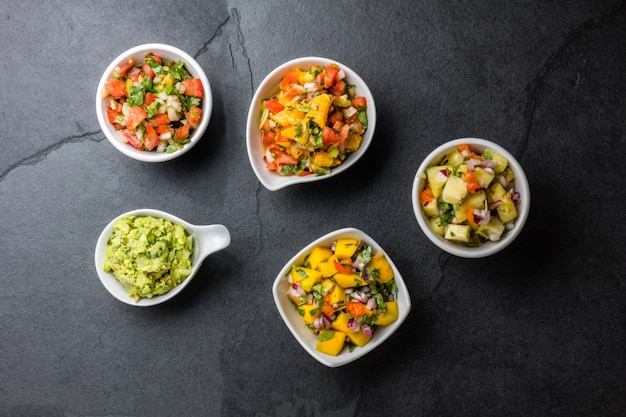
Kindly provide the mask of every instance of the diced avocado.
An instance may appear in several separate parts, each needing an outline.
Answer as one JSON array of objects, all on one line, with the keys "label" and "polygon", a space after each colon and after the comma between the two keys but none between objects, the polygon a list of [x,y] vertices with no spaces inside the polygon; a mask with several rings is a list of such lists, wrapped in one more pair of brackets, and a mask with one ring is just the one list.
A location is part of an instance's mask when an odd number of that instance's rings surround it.
[{"label": "diced avocado", "polygon": [[491,160],[498,163],[498,166],[494,168],[495,173],[499,173],[503,171],[507,168],[508,164],[508,159],[502,155],[490,149],[486,149],[484,153],[483,151],[483,156],[488,155]]},{"label": "diced avocado", "polygon": [[[440,196],[444,185],[448,179],[448,173],[451,172],[451,166],[444,165],[446,166],[435,166],[427,168],[426,171],[428,182],[436,200]],[[445,175],[444,172],[447,172]]]},{"label": "diced avocado", "polygon": [[467,194],[467,188],[466,183],[463,179],[456,176],[451,175],[446,182],[441,195],[443,201],[452,204],[459,204],[464,199]]},{"label": "diced avocado", "polygon": [[476,167],[474,171],[474,175],[479,183],[480,187],[486,189],[493,180],[495,176],[495,174],[489,172],[481,167]]},{"label": "diced avocado", "polygon": [[470,227],[466,225],[448,224],[445,227],[445,233],[444,238],[450,240],[460,242],[469,242],[470,234]]}]

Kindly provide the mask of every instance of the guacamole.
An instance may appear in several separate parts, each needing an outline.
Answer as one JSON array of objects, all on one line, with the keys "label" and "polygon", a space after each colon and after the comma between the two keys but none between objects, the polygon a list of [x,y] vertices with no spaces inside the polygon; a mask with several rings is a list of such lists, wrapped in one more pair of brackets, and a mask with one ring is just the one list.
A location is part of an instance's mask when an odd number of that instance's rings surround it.
[{"label": "guacamole", "polygon": [[129,292],[131,298],[137,301],[142,298],[149,298],[166,293],[182,282],[186,277],[190,275],[192,270],[193,238],[183,227],[168,220],[149,216],[131,215],[115,221],[112,234],[107,243],[106,258],[103,266],[104,272],[112,272],[114,276]]}]

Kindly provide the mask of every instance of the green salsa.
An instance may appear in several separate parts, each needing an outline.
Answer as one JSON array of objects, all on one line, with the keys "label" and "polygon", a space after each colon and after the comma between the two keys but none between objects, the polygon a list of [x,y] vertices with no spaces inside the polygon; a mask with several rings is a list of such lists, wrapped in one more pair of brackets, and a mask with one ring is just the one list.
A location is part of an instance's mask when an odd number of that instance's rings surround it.
[{"label": "green salsa", "polygon": [[137,301],[143,298],[149,298],[166,293],[182,282],[192,273],[193,238],[183,227],[168,220],[150,216],[132,215],[114,221],[113,232],[107,243],[106,258],[103,266],[104,272],[112,272],[114,276],[129,292],[131,298]]}]

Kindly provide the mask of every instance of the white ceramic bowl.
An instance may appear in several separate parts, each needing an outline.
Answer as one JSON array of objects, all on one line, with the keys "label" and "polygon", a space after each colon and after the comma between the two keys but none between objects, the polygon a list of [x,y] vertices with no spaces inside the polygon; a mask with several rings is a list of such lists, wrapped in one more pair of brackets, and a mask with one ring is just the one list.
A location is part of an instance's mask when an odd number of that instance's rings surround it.
[{"label": "white ceramic bowl", "polygon": [[[343,228],[327,234],[314,241],[301,250],[291,259],[286,264],[275,279],[272,290],[276,306],[286,325],[301,346],[314,358],[321,363],[329,367],[338,367],[344,365],[364,356],[381,344],[387,339],[399,328],[410,312],[411,302],[407,287],[400,273],[388,254],[385,253],[381,246],[365,233],[355,228]],[[362,347],[357,347],[350,353],[347,348],[337,356],[329,355],[316,350],[317,337],[311,330],[305,327],[305,323],[296,310],[293,303],[286,294],[289,284],[287,275],[295,263],[301,261],[314,247],[319,245],[331,248],[332,243],[339,238],[357,238],[370,245],[374,253],[382,251],[392,267],[396,284],[398,288],[398,300],[399,316],[396,321],[387,326],[376,327],[373,337],[369,343]]]},{"label": "white ceramic bowl", "polygon": [[[275,191],[288,186],[300,183],[305,183],[322,180],[337,175],[353,166],[362,156],[370,145],[374,134],[376,123],[376,112],[374,99],[367,85],[356,72],[339,62],[325,58],[315,57],[303,57],[286,62],[275,69],[261,82],[252,100],[248,114],[246,135],[248,156],[254,172],[259,180],[268,190]],[[281,176],[267,169],[263,158],[264,152],[259,125],[259,120],[262,100],[270,97],[279,91],[279,83],[288,70],[298,68],[305,70],[313,65],[324,66],[328,64],[337,64],[346,74],[346,83],[355,85],[357,95],[367,98],[367,107],[368,127],[363,137],[361,147],[347,158],[344,163],[332,170],[329,174],[322,176],[313,175],[303,176]]]},{"label": "white ceramic bowl", "polygon": [[[456,256],[467,258],[480,258],[492,255],[507,247],[520,233],[528,217],[530,206],[530,189],[527,178],[520,164],[512,154],[499,145],[487,140],[476,138],[459,138],[441,145],[431,152],[420,165],[414,179],[411,196],[414,213],[420,227],[429,240],[441,249]],[[422,209],[418,196],[426,184],[425,172],[427,167],[437,163],[447,154],[462,144],[468,144],[473,149],[482,153],[487,147],[501,154],[507,158],[510,166],[516,176],[515,183],[515,190],[519,192],[521,197],[521,202],[517,207],[518,217],[514,222],[514,228],[506,232],[500,240],[494,242],[490,241],[478,247],[466,247],[462,245],[445,239],[432,230]]]},{"label": "white ceramic bowl", "polygon": [[[170,160],[178,157],[189,151],[203,136],[208,126],[212,111],[212,93],[208,78],[203,70],[196,60],[185,52],[173,46],[155,43],[136,46],[124,52],[114,59],[104,72],[98,84],[96,98],[96,113],[101,128],[109,142],[118,150],[124,154],[136,160],[147,162],[161,162]],[[142,62],[145,56],[149,51],[171,61],[183,61],[188,72],[195,78],[201,79],[204,89],[202,103],[202,117],[198,129],[192,132],[189,142],[181,149],[172,153],[149,151],[141,151],[128,144],[122,142],[117,138],[115,128],[108,120],[105,100],[102,96],[104,85],[111,76],[115,68],[132,57],[137,62]]]},{"label": "white ceramic bowl", "polygon": [[[218,224],[210,225],[194,225],[168,213],[162,211],[150,209],[139,209],[122,214],[111,221],[104,229],[98,239],[95,250],[95,267],[102,284],[115,298],[130,305],[143,307],[156,305],[165,302],[180,293],[195,276],[205,258],[209,255],[225,248],[230,244],[230,233],[226,227]],[[147,216],[165,219],[182,226],[190,233],[194,240],[194,252],[192,256],[192,273],[182,282],[167,293],[149,298],[142,298],[137,301],[131,299],[129,293],[115,278],[112,273],[103,271],[103,265],[106,258],[107,241],[112,234],[114,221],[130,215]]]}]

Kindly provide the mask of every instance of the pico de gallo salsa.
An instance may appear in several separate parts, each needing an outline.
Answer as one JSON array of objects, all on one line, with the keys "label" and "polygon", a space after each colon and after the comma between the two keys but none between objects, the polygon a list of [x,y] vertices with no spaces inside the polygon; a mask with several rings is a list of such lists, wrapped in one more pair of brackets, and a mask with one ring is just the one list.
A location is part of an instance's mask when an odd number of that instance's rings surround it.
[{"label": "pico de gallo salsa", "polygon": [[183,61],[176,62],[167,60],[153,53],[148,53],[140,63],[131,58],[116,67],[111,78],[107,80],[103,88],[108,120],[115,128],[119,141],[129,144],[139,150],[171,153],[180,149],[188,142],[193,131],[198,128],[202,115],[203,86],[200,78],[193,78],[186,69]]},{"label": "pico de gallo salsa", "polygon": [[360,148],[367,125],[367,98],[357,95],[356,87],[347,83],[344,71],[336,63],[323,66],[314,65],[304,71],[298,68],[289,70],[285,73],[279,85],[280,91],[274,96],[263,99],[259,123],[264,151],[264,160],[268,169],[284,176],[299,175],[326,175],[334,168],[342,164],[349,155]]}]

